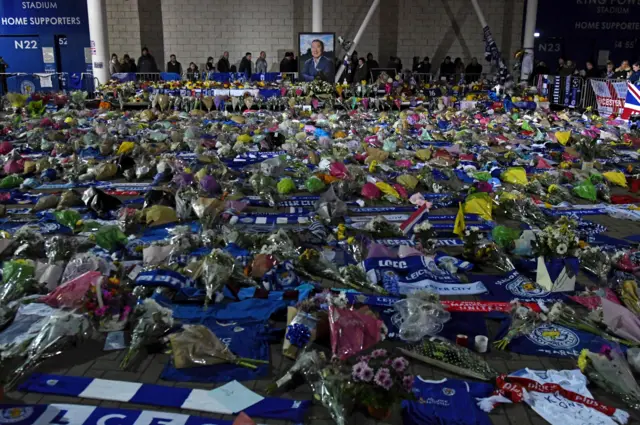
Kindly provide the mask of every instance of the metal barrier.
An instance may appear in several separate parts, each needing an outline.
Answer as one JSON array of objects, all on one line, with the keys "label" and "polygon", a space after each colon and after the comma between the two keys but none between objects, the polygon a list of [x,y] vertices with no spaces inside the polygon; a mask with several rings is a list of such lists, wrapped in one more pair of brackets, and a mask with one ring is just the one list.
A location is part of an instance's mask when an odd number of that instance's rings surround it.
[{"label": "metal barrier", "polygon": [[583,101],[585,90],[585,81],[584,77],[571,75],[571,76],[538,75],[536,83],[539,94],[549,99],[549,105],[567,108],[583,108]]},{"label": "metal barrier", "polygon": [[592,78],[594,79],[587,79],[585,84],[582,107],[585,109],[590,108],[594,110],[598,110],[597,94],[591,81],[597,82],[606,83],[610,95],[615,103],[613,106],[614,110],[624,104],[624,99],[618,99],[613,86],[617,83],[626,84],[626,80],[618,79]]}]

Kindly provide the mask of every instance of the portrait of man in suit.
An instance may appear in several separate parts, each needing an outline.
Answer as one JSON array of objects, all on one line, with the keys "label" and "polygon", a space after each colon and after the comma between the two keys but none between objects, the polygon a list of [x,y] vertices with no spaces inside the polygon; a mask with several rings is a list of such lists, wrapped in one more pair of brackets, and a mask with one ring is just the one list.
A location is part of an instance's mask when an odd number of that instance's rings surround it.
[{"label": "portrait of man in suit", "polygon": [[[302,65],[301,76],[302,81],[312,81],[317,78],[333,83],[335,72],[335,67],[333,59],[333,45],[328,53],[325,43],[326,39],[330,37],[329,41],[333,41],[333,34],[324,34],[314,38],[315,34],[300,34],[300,41],[301,52],[300,56]],[[302,48],[307,45],[306,53]],[[303,40],[304,36],[308,40]],[[311,38],[309,44],[309,36]]]}]

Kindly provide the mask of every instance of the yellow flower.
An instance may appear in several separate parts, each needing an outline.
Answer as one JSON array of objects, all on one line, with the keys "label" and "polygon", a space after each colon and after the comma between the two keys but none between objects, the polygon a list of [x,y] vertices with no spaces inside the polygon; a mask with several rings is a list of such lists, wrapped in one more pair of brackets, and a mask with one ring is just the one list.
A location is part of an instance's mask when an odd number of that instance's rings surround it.
[{"label": "yellow flower", "polygon": [[371,173],[375,172],[375,169],[378,163],[377,160],[374,160],[370,163],[368,171]]},{"label": "yellow flower", "polygon": [[579,368],[583,373],[586,368],[588,364],[589,360],[588,359],[589,350],[585,349],[584,348],[581,352],[577,362]]},{"label": "yellow flower", "polygon": [[363,86],[365,86],[367,84],[366,80],[361,80],[360,84]]},{"label": "yellow flower", "polygon": [[338,225],[337,232],[337,239],[340,241],[345,239],[346,227],[343,223],[342,223]]}]

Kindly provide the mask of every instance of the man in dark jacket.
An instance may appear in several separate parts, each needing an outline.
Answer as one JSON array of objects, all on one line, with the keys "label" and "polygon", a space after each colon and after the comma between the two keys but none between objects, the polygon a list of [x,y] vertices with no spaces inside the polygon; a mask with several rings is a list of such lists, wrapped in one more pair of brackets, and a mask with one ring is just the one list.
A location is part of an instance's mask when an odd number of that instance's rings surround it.
[{"label": "man in dark jacket", "polygon": [[148,47],[143,47],[142,54],[138,60],[137,68],[139,73],[154,73],[158,72],[158,68],[155,59],[149,52]]},{"label": "man in dark jacket", "polygon": [[429,57],[424,57],[423,61],[418,64],[417,68],[417,72],[421,74],[429,74],[431,71],[431,65]]},{"label": "man in dark jacket", "polygon": [[217,68],[218,72],[222,73],[226,73],[230,72],[229,52],[225,51],[220,59],[217,64]]},{"label": "man in dark jacket", "polygon": [[482,73],[483,68],[481,64],[479,64],[477,59],[478,58],[474,57],[471,59],[471,63],[468,64],[465,70],[465,77],[467,84],[472,82],[479,81]]},{"label": "man in dark jacket", "polygon": [[449,79],[452,77],[455,72],[455,66],[453,62],[451,61],[451,57],[447,56],[440,66],[440,77],[447,77],[445,78]]},{"label": "man in dark jacket", "polygon": [[169,73],[175,73],[181,75],[182,73],[182,68],[181,63],[176,60],[176,56],[173,54],[171,55],[170,56],[170,60],[167,64],[166,71]]},{"label": "man in dark jacket", "polygon": [[252,54],[248,51],[245,56],[243,58],[240,63],[238,72],[241,73],[245,74],[247,77],[251,77],[252,71]]},{"label": "man in dark jacket", "polygon": [[368,53],[367,56],[367,60],[366,65],[368,70],[379,68],[379,66],[378,62],[374,60],[373,55],[372,53]]},{"label": "man in dark jacket", "polygon": [[280,63],[280,72],[285,73],[293,73],[298,72],[294,58],[294,56],[292,52],[286,52],[284,57],[282,61]]}]

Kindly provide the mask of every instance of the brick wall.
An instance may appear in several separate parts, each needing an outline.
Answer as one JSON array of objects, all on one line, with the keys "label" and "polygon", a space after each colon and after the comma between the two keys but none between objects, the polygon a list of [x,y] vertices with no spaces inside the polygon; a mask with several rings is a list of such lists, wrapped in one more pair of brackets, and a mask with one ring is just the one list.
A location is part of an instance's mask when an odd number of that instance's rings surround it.
[{"label": "brick wall", "polygon": [[132,57],[137,59],[140,53],[141,46],[140,35],[140,28],[138,6],[138,0],[106,0],[107,19],[109,46],[111,53],[116,53],[120,58],[127,53]]},{"label": "brick wall", "polygon": [[[146,38],[156,30],[156,36],[145,42],[152,45],[157,59],[175,53],[185,68],[191,60],[201,66],[209,55],[217,59],[225,50],[229,50],[231,62],[237,65],[246,51],[253,52],[254,60],[262,49],[266,52],[270,68],[275,70],[285,51],[295,50],[298,32],[311,31],[311,0],[238,0],[231,2],[220,0],[107,0],[109,23],[109,38],[111,50],[121,54],[126,51],[139,53],[141,34]],[[483,63],[484,46],[481,27],[469,0],[382,0],[362,38],[357,50],[362,57],[371,51],[382,66],[386,65],[389,55],[400,56],[405,67],[410,67],[413,56],[430,56],[434,65],[438,65],[446,55],[462,58],[466,64],[474,55]],[[480,0],[481,7],[505,58],[510,59],[515,51],[520,48],[524,0]],[[371,0],[324,0],[323,30],[352,39],[368,10]],[[144,4],[161,4],[161,8],[153,13]],[[144,2],[138,12],[138,1]]]}]

